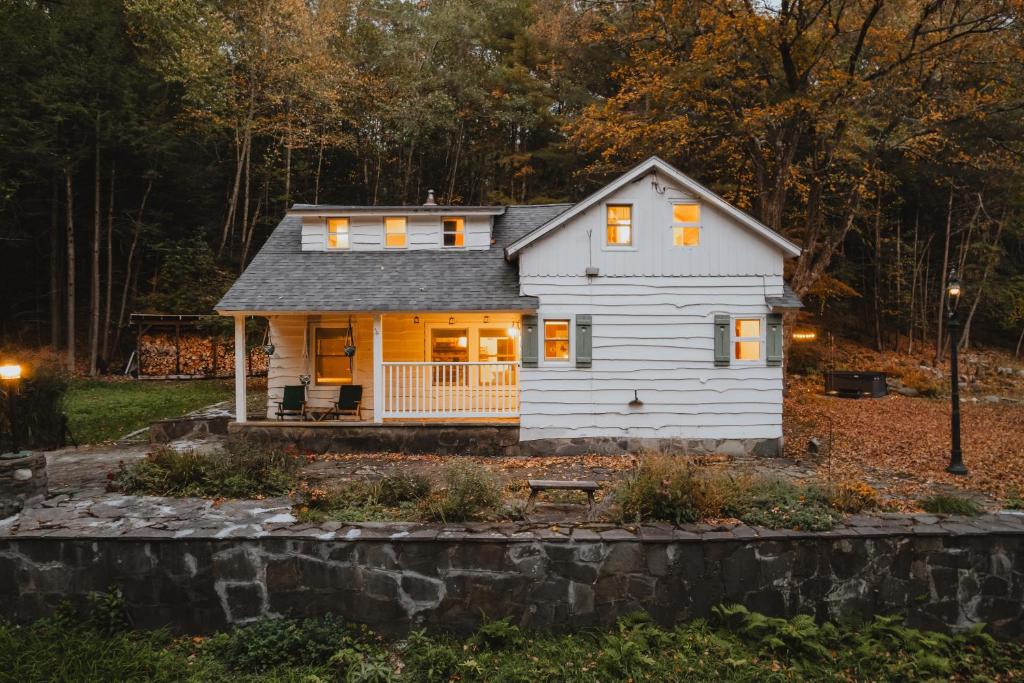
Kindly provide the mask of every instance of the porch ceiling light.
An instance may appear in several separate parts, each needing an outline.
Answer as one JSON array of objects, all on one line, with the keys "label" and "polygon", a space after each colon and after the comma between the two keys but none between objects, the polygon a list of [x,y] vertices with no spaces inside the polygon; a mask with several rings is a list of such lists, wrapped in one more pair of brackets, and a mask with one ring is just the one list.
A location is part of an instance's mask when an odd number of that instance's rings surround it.
[{"label": "porch ceiling light", "polygon": [[450,325],[454,325],[455,321],[455,320],[454,316],[453,316],[449,318],[448,323]]},{"label": "porch ceiling light", "polygon": [[20,379],[22,375],[22,367],[18,364],[5,364],[0,366],[0,379],[9,381]]},{"label": "porch ceiling light", "polygon": [[516,337],[518,334],[518,330],[515,325],[514,325],[507,327],[507,332],[508,336],[512,337]]}]

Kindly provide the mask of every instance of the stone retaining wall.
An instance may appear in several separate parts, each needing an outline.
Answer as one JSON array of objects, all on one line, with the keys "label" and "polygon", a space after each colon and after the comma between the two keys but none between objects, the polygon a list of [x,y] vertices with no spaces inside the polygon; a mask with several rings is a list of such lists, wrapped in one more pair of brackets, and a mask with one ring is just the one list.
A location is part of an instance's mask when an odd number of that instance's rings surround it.
[{"label": "stone retaining wall", "polygon": [[379,452],[426,453],[445,455],[518,455],[519,425],[512,423],[420,423],[346,424],[342,422],[267,422],[228,423],[228,433],[243,435],[254,440],[286,445],[291,444],[316,453],[333,452],[338,453]]},{"label": "stone retaining wall", "polygon": [[81,604],[89,592],[121,587],[134,623],[140,627],[168,626],[179,632],[204,633],[266,615],[313,616],[330,612],[392,634],[422,627],[466,632],[486,619],[509,617],[523,626],[561,630],[607,624],[632,611],[645,610],[664,624],[706,615],[719,603],[738,603],[771,615],[810,613],[821,619],[897,612],[914,627],[958,631],[984,621],[1000,637],[1024,636],[1024,516],[1004,514],[970,520],[929,517],[854,518],[838,531],[815,533],[734,528],[645,526],[637,530],[597,527],[563,530],[509,526],[445,527],[385,524],[262,525],[257,533],[242,526],[164,530],[142,527],[99,535],[86,529],[49,529],[33,524],[0,539],[0,614],[24,622],[50,612],[65,598]]},{"label": "stone retaining wall", "polygon": [[38,503],[46,497],[48,490],[48,480],[45,455],[41,453],[30,453],[25,450],[24,455],[7,453],[0,456],[0,519],[16,514],[24,508]]}]

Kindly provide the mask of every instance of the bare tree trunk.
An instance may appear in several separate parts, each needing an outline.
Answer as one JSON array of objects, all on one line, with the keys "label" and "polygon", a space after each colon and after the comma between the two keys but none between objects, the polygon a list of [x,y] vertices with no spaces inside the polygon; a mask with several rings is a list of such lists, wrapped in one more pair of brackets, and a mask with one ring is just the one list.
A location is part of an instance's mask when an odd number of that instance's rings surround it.
[{"label": "bare tree trunk", "polygon": [[[902,258],[902,219],[897,218],[896,227],[897,232],[896,237],[896,270],[896,311],[901,311],[903,306],[902,293],[902,281],[904,274]],[[901,322],[897,319],[896,326],[896,338],[895,351],[898,355],[901,347],[902,327]]]},{"label": "bare tree trunk", "polygon": [[291,164],[292,151],[291,134],[291,125],[290,110],[289,108],[286,119],[286,132],[285,143],[286,171],[284,197],[285,207],[286,212],[290,207]]},{"label": "bare tree trunk", "polygon": [[879,292],[881,280],[881,193],[879,188],[876,200],[874,227],[874,243],[873,284],[872,288],[873,294],[873,310],[876,348],[879,352],[883,352],[883,346],[881,328],[881,309]]},{"label": "bare tree trunk", "polygon": [[244,162],[251,139],[255,102],[255,94],[251,92],[248,113],[241,142],[236,131],[236,168],[232,191],[221,239],[217,254],[218,258],[222,255],[229,238],[229,234],[232,234]]},{"label": "bare tree trunk", "polygon": [[95,160],[93,230],[91,258],[91,268],[89,342],[89,374],[94,377],[97,373],[97,360],[99,348],[99,327],[100,315],[101,277],[100,262],[102,233],[101,229],[100,150],[100,118],[97,114],[95,129]]},{"label": "bare tree trunk", "polygon": [[919,217],[919,211],[915,216],[912,264],[912,279],[910,293],[910,320],[909,325],[908,354],[913,354],[913,348],[916,319],[916,300],[918,276]]},{"label": "bare tree trunk", "polygon": [[54,352],[59,350],[61,338],[61,297],[60,274],[61,265],[60,232],[59,219],[60,191],[58,178],[52,178],[51,222],[49,240],[50,251],[49,274],[50,291],[49,295],[50,309],[50,346]]},{"label": "bare tree trunk", "polygon": [[121,332],[124,326],[127,303],[129,299],[129,291],[133,276],[133,270],[134,258],[139,240],[144,210],[154,182],[152,175],[147,180],[146,186],[134,224],[133,236],[126,259],[123,288],[113,347],[116,351],[120,346]]},{"label": "bare tree trunk", "polygon": [[1024,344],[1024,327],[1022,327],[1021,333],[1019,337],[1016,345],[1015,354],[1015,358],[1019,358],[1021,352],[1022,344]]},{"label": "bare tree trunk", "polygon": [[66,363],[69,372],[74,373],[76,352],[75,344],[75,239],[73,217],[73,193],[71,165],[65,168],[66,206],[66,313],[67,317],[66,326]]},{"label": "bare tree trunk", "polygon": [[114,200],[115,186],[115,168],[112,160],[110,176],[110,184],[107,220],[106,247],[106,272],[104,318],[102,328],[102,346],[101,357],[109,364],[110,359],[109,352],[113,281],[113,261],[114,257],[113,250]]},{"label": "bare tree trunk", "polygon": [[942,363],[944,353],[944,341],[943,336],[944,308],[946,295],[945,288],[946,275],[949,264],[949,252],[952,222],[952,212],[954,192],[954,186],[951,181],[948,205],[942,268],[940,272],[938,305],[937,309],[937,327],[935,364]]},{"label": "bare tree trunk", "polygon": [[961,347],[966,348],[968,343],[973,319],[980,302],[986,281],[993,267],[999,258],[999,253],[998,248],[1005,223],[1007,219],[1005,215],[999,222],[992,244],[992,252],[985,265],[982,276],[977,286],[973,302],[963,327],[963,331],[959,340]]},{"label": "bare tree trunk", "polygon": [[245,270],[249,251],[250,251],[251,243],[256,224],[259,218],[264,198],[268,194],[269,178],[264,182],[264,186],[256,205],[252,218],[250,228],[243,245],[239,271],[240,273]]},{"label": "bare tree trunk", "polygon": [[318,151],[318,157],[315,178],[314,204],[319,204],[319,196],[321,176],[323,156],[324,146],[324,136],[321,130]]},{"label": "bare tree trunk", "polygon": [[251,166],[250,145],[246,145],[246,156],[244,170],[243,197],[241,208],[241,215],[242,221],[241,225],[240,246],[244,245],[248,239],[249,228],[249,220],[250,190],[251,178]]}]

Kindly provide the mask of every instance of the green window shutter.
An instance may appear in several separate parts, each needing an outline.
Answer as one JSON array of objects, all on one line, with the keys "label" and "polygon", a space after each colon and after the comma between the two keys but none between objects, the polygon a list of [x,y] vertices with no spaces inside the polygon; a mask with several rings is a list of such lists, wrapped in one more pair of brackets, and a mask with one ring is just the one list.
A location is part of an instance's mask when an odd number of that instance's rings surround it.
[{"label": "green window shutter", "polygon": [[576,341],[576,362],[575,364],[577,368],[590,368],[592,364],[592,319],[591,315],[575,315]]},{"label": "green window shutter", "polygon": [[783,354],[782,325],[782,314],[769,314],[766,318],[766,366],[781,366]]},{"label": "green window shutter", "polygon": [[730,362],[730,333],[729,329],[731,321],[730,315],[715,315],[714,326],[714,365],[720,367],[729,366]]},{"label": "green window shutter", "polygon": [[521,361],[522,367],[534,368],[538,366],[538,320],[536,316],[522,316]]}]

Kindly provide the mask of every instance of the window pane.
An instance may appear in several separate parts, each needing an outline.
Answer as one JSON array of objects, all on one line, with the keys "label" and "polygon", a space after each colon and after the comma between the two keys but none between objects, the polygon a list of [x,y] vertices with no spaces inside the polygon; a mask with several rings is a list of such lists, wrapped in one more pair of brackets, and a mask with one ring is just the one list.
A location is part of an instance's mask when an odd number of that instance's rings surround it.
[{"label": "window pane", "polygon": [[568,360],[569,356],[569,345],[567,340],[558,341],[552,340],[545,340],[545,358],[549,360]]},{"label": "window pane", "polygon": [[735,354],[736,360],[747,360],[754,361],[759,360],[760,354],[760,341],[735,341]]},{"label": "window pane", "polygon": [[406,219],[403,217],[394,217],[392,218],[385,218],[385,245],[388,247],[406,247]]},{"label": "window pane", "polygon": [[483,362],[514,361],[516,345],[513,337],[509,336],[508,331],[504,329],[481,329],[479,333],[479,346],[478,350],[479,360]]},{"label": "window pane", "polygon": [[348,328],[317,328],[315,334],[315,361],[316,383],[328,385],[347,384],[352,382],[352,364],[350,358],[344,355],[344,350],[348,343]]},{"label": "window pane", "polygon": [[609,205],[607,208],[607,225],[606,242],[608,245],[627,246],[632,244],[631,206],[627,205]]},{"label": "window pane", "polygon": [[447,247],[460,247],[464,246],[464,219],[460,218],[447,218],[443,220],[443,245]]},{"label": "window pane", "polygon": [[673,242],[674,246],[683,246],[690,247],[699,245],[700,235],[700,229],[696,227],[689,227],[673,226]]},{"label": "window pane", "polygon": [[431,334],[431,362],[468,362],[469,358],[468,339],[468,330],[463,328],[446,328],[442,329],[432,329]]},{"label": "window pane", "polygon": [[544,348],[545,346],[545,359],[554,360],[569,360],[569,320],[551,320],[544,323],[545,337]]},{"label": "window pane", "polygon": [[696,204],[676,204],[673,208],[673,222],[678,223],[700,223],[700,206]]},{"label": "window pane", "polygon": [[740,338],[760,337],[760,319],[737,319],[735,322],[735,337]]},{"label": "window pane", "polygon": [[347,249],[349,246],[349,220],[345,218],[328,219],[328,248],[335,249]]}]

